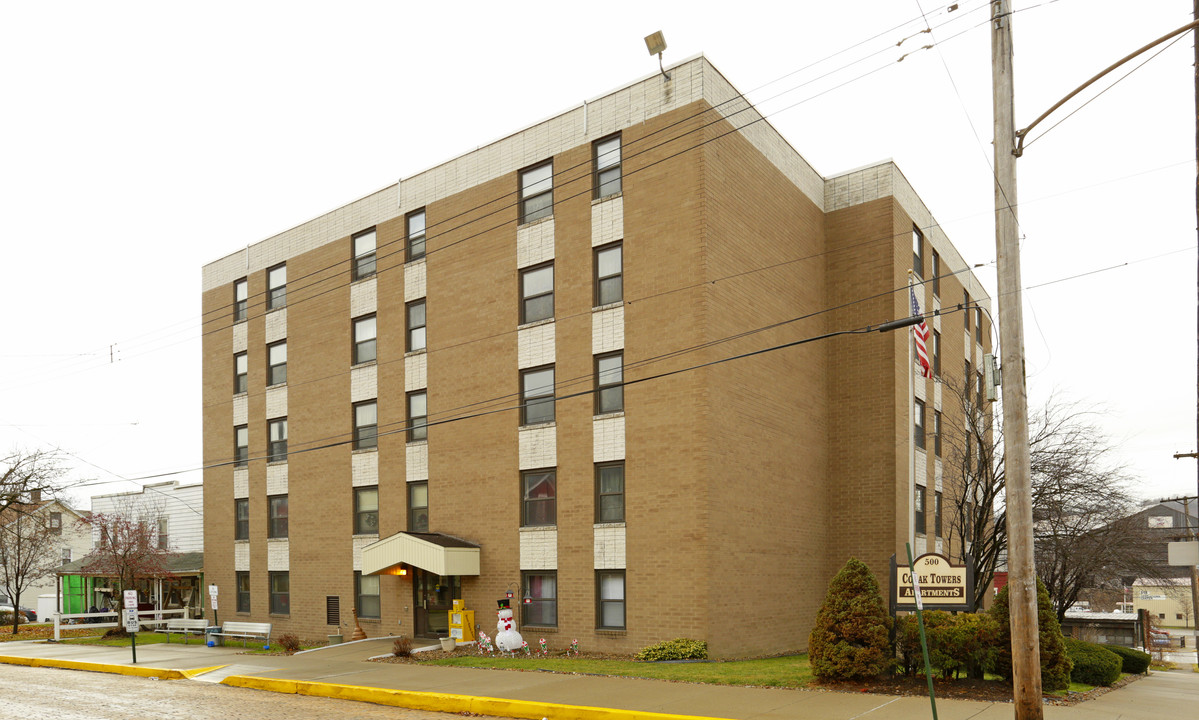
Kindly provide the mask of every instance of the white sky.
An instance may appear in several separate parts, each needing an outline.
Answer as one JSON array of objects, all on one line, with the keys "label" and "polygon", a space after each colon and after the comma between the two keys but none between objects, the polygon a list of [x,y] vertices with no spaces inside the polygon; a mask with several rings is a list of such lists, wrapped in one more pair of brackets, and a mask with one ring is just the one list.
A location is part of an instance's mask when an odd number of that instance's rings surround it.
[{"label": "white sky", "polygon": [[[641,39],[658,28],[667,35],[667,63],[703,52],[824,176],[893,157],[969,263],[994,263],[989,32],[985,0],[965,0],[953,14],[928,0],[836,2],[686,2],[526,3],[274,2],[8,2],[0,5],[0,230],[3,234],[0,292],[0,448],[60,446],[78,457],[72,479],[108,482],[76,488],[76,498],[134,489],[122,479],[188,469],[180,480],[198,481],[201,462],[200,274],[201,265],[657,70]],[[1196,441],[1196,232],[1192,35],[1188,35],[1027,148],[1018,168],[1024,280],[1027,288],[1103,268],[1120,267],[1026,292],[1025,317],[1031,404],[1053,392],[1104,408],[1101,420],[1147,497],[1196,493],[1196,461],[1172,459]],[[1191,0],[1015,0],[1016,122],[1022,128],[1074,87],[1124,55],[1191,20]],[[937,42],[917,35],[922,6]],[[994,294],[994,264],[975,271]],[[809,65],[871,38],[875,39],[817,66]],[[1047,127],[1083,103],[1077,100],[1041,127]]]}]

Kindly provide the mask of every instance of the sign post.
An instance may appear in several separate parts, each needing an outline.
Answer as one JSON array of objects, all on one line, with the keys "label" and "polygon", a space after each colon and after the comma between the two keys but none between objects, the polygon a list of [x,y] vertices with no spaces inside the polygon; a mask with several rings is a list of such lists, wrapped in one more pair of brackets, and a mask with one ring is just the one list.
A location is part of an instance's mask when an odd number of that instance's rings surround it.
[{"label": "sign post", "polygon": [[923,600],[919,577],[914,568],[910,543],[905,543],[907,553],[910,576],[912,594],[914,598],[920,638],[930,698],[933,720],[938,718],[935,701],[935,696],[929,656],[925,626],[923,620]]},{"label": "sign post", "polygon": [[208,586],[208,591],[210,599],[210,606],[213,611],[213,624],[219,626],[219,617],[217,612],[218,606],[217,598],[218,594],[218,587],[215,583]]},{"label": "sign post", "polygon": [[124,599],[124,625],[131,638],[132,664],[136,664],[136,635],[139,628],[139,622],[137,604],[137,590],[125,590],[123,595]]}]

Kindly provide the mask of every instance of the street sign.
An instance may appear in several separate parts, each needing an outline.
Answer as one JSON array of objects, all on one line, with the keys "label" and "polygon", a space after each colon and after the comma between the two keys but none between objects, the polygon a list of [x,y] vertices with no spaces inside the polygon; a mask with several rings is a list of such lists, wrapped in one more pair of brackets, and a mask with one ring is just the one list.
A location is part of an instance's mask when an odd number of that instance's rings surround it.
[{"label": "street sign", "polygon": [[125,590],[123,594],[124,600],[124,607],[127,609],[132,609],[136,610],[138,605],[137,598],[137,590]]},{"label": "street sign", "polygon": [[217,596],[218,592],[218,586],[215,584],[210,584],[208,587],[208,594],[213,597]]},{"label": "street sign", "polygon": [[139,628],[139,623],[138,610],[135,608],[131,609],[126,609],[124,612],[124,623],[126,631],[132,633],[137,632]]},{"label": "street sign", "polygon": [[210,598],[210,605],[212,610],[217,610],[218,608],[217,596],[213,594]]}]

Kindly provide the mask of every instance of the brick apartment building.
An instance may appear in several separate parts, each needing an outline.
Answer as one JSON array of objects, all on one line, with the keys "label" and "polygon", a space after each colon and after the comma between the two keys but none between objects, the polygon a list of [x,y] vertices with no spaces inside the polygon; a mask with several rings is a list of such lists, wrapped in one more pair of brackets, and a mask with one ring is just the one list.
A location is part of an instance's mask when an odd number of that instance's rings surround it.
[{"label": "brick apartment building", "polygon": [[512,591],[525,639],[620,653],[679,636],[707,640],[714,657],[801,650],[829,579],[851,555],[866,560],[886,586],[888,558],[913,539],[919,552],[939,548],[934,507],[942,468],[931,447],[941,411],[941,383],[914,372],[909,331],[844,335],[721,362],[730,357],[910,315],[907,271],[916,264],[920,307],[945,313],[928,321],[935,363],[978,369],[991,334],[981,326],[982,288],[898,169],[888,162],[827,179],[819,175],[702,56],[641,80],[206,265],[203,272],[204,506],[206,581],[220,586],[221,617],[272,621],[276,630],[316,639],[336,630],[326,622],[329,598],[340,601],[343,629],[354,604],[368,635],[445,635],[451,600],[461,598],[490,635],[497,599]]}]

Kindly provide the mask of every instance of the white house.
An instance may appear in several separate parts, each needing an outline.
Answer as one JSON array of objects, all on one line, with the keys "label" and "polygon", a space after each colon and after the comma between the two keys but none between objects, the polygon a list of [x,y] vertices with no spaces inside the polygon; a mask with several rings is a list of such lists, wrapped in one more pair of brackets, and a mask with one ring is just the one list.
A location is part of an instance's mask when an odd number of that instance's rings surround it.
[{"label": "white house", "polygon": [[[140,490],[92,497],[92,513],[122,515],[149,523],[155,534],[155,540],[159,547],[178,553],[203,552],[203,483],[182,484],[179,480],[143,486]],[[99,530],[93,529],[92,545],[100,543]]]}]

